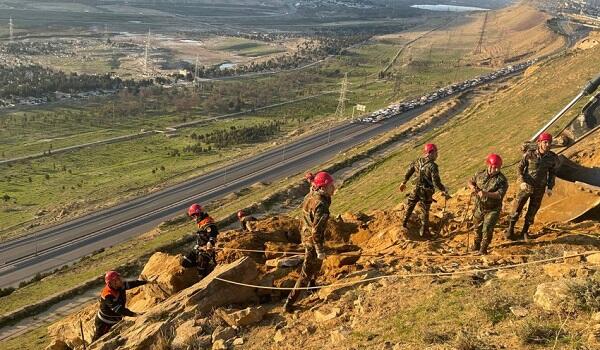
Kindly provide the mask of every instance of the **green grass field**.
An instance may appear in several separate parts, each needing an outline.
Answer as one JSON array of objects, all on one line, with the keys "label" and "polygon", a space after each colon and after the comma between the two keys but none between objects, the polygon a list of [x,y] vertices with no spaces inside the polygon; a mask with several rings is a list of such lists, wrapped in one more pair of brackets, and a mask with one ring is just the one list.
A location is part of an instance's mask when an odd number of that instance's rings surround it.
[{"label": "green grass field", "polygon": [[[545,64],[530,76],[512,82],[510,88],[500,91],[493,97],[470,107],[441,130],[432,132],[424,136],[419,141],[401,148],[392,156],[339,190],[334,201],[333,210],[338,213],[348,210],[364,210],[392,208],[405,198],[397,190],[409,162],[420,156],[422,143],[435,142],[440,148],[439,164],[443,182],[449,187],[451,192],[465,185],[468,178],[484,165],[485,155],[495,151],[503,156],[506,165],[520,159],[520,145],[539,129],[543,124],[578,93],[588,79],[596,75],[600,66],[600,49],[596,48],[590,50],[570,54]],[[504,171],[510,179],[515,179],[515,167]]]},{"label": "green grass field", "polygon": [[[198,156],[181,152],[181,156],[172,157],[170,153],[192,143],[188,137],[192,132],[201,133],[216,129],[247,125],[258,120],[287,120],[284,132],[308,126],[307,131],[318,121],[320,127],[334,114],[337,104],[337,95],[331,94],[315,99],[260,112],[257,116],[240,118],[236,121],[217,122],[204,127],[184,130],[179,137],[169,138],[159,135],[121,143],[84,149],[7,167],[3,173],[5,181],[0,182],[0,194],[6,194],[12,198],[0,205],[0,237],[4,238],[25,233],[33,225],[60,216],[65,218],[86,213],[83,209],[108,204],[114,204],[160,185],[172,184],[209,170],[226,160],[249,154],[254,150],[264,148],[265,144],[236,147]],[[351,106],[357,103],[366,105],[369,112],[401,100],[415,97],[455,81],[472,77],[487,70],[465,66],[454,68],[454,63],[440,64],[424,69],[413,69],[412,75],[389,80],[377,80],[377,74],[389,61],[398,49],[398,45],[376,42],[353,49],[347,54],[310,69],[308,73],[320,75],[320,80],[303,87],[305,95],[337,90],[344,72],[349,72],[349,90],[345,119],[352,114]],[[4,130],[8,143],[0,149],[5,154],[25,154],[47,150],[51,143],[53,149],[146,128],[158,128],[167,126],[182,116],[178,114],[151,113],[147,117],[131,118],[108,125],[92,126],[74,122],[73,118],[44,127],[42,119],[38,118],[31,122],[23,123],[23,113],[14,115],[15,125],[21,123],[24,127]],[[283,79],[275,76],[257,79],[263,83]],[[93,108],[93,104],[71,112],[85,114],[85,108]],[[40,219],[35,216],[42,210],[47,214]],[[22,136],[28,141],[23,145]],[[232,45],[242,45],[237,41]]]}]

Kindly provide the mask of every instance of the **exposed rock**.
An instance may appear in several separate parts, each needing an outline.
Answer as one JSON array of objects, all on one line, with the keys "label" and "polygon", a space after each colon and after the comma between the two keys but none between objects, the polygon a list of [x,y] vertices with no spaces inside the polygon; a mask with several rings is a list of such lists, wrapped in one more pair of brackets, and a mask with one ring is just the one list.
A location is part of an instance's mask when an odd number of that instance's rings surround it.
[{"label": "exposed rock", "polygon": [[214,342],[213,341],[212,350],[225,350],[228,348],[225,341],[225,340],[220,339],[222,340],[218,340]]},{"label": "exposed rock", "polygon": [[[53,324],[48,327],[48,334],[53,343],[56,342],[58,347],[62,342],[69,348],[74,348],[81,347],[83,343],[81,338],[80,321],[82,322],[84,335],[86,343],[90,343],[95,331],[94,319],[99,307],[96,302],[85,307],[79,311]],[[61,349],[59,346],[57,349]]]},{"label": "exposed rock", "polygon": [[543,283],[537,286],[533,299],[536,304],[546,311],[554,311],[561,310],[565,301],[566,301],[570,294],[569,286],[563,281],[559,281],[557,282],[553,282]]},{"label": "exposed rock", "polygon": [[500,270],[496,272],[496,277],[501,280],[516,280],[520,279],[524,277],[522,272],[512,269],[509,269],[505,270]]},{"label": "exposed rock", "polygon": [[174,256],[159,252],[152,255],[141,273],[139,278],[156,282],[128,291],[128,307],[134,311],[144,311],[151,307],[163,301],[170,296],[198,282],[199,278],[196,269],[184,269],[180,263],[181,255]]},{"label": "exposed rock", "polygon": [[239,346],[244,344],[244,338],[239,337],[239,338],[234,339],[233,343],[231,343],[235,346]]},{"label": "exposed rock", "polygon": [[236,336],[236,331],[234,328],[230,327],[225,327],[219,326],[213,331],[212,335],[212,339],[213,343],[217,342],[219,340],[227,341],[227,340],[231,339]]},{"label": "exposed rock", "polygon": [[285,329],[281,329],[277,330],[273,338],[273,340],[275,343],[279,343],[284,341],[286,338],[288,331]]},{"label": "exposed rock", "polygon": [[196,341],[197,337],[201,335],[203,331],[202,327],[195,326],[195,320],[192,319],[183,323],[176,329],[175,334],[176,334],[170,346],[174,349],[186,349]]},{"label": "exposed rock", "polygon": [[586,261],[591,264],[598,265],[600,265],[600,253],[597,253],[589,255],[586,257]]},{"label": "exposed rock", "polygon": [[544,273],[549,276],[555,278],[561,278],[569,276],[575,276],[576,270],[572,265],[568,264],[558,263],[550,264],[543,266]]},{"label": "exposed rock", "polygon": [[252,288],[245,288],[215,279],[219,278],[244,283],[256,283],[257,271],[256,265],[250,258],[242,258],[230,264],[217,266],[213,272],[199,282],[175,295],[159,305],[152,307],[144,314],[136,318],[133,324],[122,323],[89,349],[107,350],[118,347],[129,350],[148,349],[149,345],[156,342],[162,332],[175,327],[177,317],[192,317],[196,314],[206,313],[220,306],[240,303],[255,302],[256,295]]},{"label": "exposed rock", "polygon": [[47,350],[70,350],[71,348],[67,346],[68,345],[64,342],[59,340],[54,340],[44,349]]},{"label": "exposed rock", "polygon": [[347,253],[342,253],[334,255],[328,255],[323,264],[323,267],[327,269],[332,269],[342,267],[342,266],[355,264],[359,259],[362,253],[359,252],[345,252]]},{"label": "exposed rock", "polygon": [[261,306],[256,307],[249,307],[245,309],[237,311],[229,311],[221,309],[216,311],[219,316],[228,324],[233,327],[238,327],[245,326],[256,323],[261,321],[264,316],[266,312],[265,308]]},{"label": "exposed rock", "polygon": [[337,317],[341,314],[341,309],[339,308],[332,308],[329,312],[321,311],[323,310],[318,310],[314,312],[314,316],[316,321],[321,323],[326,322],[333,319]]}]

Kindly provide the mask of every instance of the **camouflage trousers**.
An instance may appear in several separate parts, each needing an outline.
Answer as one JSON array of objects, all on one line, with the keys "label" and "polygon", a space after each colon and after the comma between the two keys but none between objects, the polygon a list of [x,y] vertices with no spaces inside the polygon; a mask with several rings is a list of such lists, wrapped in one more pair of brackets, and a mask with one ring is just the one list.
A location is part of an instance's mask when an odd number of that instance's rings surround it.
[{"label": "camouflage trousers", "polygon": [[301,294],[302,290],[298,289],[307,286],[314,285],[317,275],[321,269],[322,261],[317,258],[317,254],[315,244],[323,244],[323,239],[322,235],[313,235],[306,230],[303,230],[303,236],[302,234],[304,249],[305,247],[304,261],[300,272],[300,276],[297,280],[293,289],[288,296],[287,302],[290,306],[298,299]]},{"label": "camouflage trousers", "polygon": [[529,201],[528,209],[525,215],[525,223],[529,225],[533,224],[536,215],[541,205],[543,197],[545,192],[545,188],[534,188],[533,192],[531,193],[524,191],[519,192],[509,221],[517,222],[526,203]]},{"label": "camouflage trousers", "polygon": [[487,252],[487,249],[493,238],[493,231],[498,221],[500,214],[500,209],[492,210],[486,210],[478,206],[475,211],[473,218],[474,222],[474,226],[476,230],[475,240],[474,245],[475,249],[481,252]]},{"label": "camouflage trousers", "polygon": [[422,215],[421,220],[422,224],[421,229],[424,232],[428,231],[429,225],[429,213],[433,199],[432,200],[433,191],[419,188],[417,188],[408,196],[407,203],[407,207],[404,220],[403,225],[406,226],[417,204],[420,203],[422,208]]}]

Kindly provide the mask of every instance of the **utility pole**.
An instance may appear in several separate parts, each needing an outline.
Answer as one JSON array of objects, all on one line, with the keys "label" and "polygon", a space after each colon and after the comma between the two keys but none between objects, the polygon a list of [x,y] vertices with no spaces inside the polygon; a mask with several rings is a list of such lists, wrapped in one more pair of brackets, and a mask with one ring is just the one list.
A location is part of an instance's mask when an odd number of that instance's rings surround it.
[{"label": "utility pole", "polygon": [[144,68],[144,74],[147,76],[149,76],[148,71],[148,59],[149,51],[150,37],[151,33],[149,28],[148,33],[145,48]]},{"label": "utility pole", "polygon": [[12,44],[13,40],[13,21],[12,17],[10,17],[9,22],[9,40]]}]

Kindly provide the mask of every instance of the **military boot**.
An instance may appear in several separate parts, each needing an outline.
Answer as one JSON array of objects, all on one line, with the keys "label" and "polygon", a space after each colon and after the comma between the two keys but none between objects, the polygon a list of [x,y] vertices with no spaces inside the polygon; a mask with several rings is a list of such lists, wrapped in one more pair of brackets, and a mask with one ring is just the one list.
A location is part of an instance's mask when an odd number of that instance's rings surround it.
[{"label": "military boot", "polygon": [[471,251],[479,251],[481,247],[481,240],[478,240],[476,239],[473,244],[471,248]]},{"label": "military boot", "polygon": [[294,308],[293,303],[290,299],[287,299],[283,307],[285,312],[288,313],[292,313],[294,312]]},{"label": "military boot", "polygon": [[480,248],[478,252],[479,254],[477,255],[487,255],[488,253],[488,251],[487,250],[490,242],[486,239],[484,239],[481,243]]},{"label": "military boot", "polygon": [[514,232],[516,221],[511,219],[509,222],[509,226],[507,231],[505,233],[505,238],[511,240],[515,240],[515,236]]},{"label": "military boot", "polygon": [[525,222],[522,228],[519,238],[521,240],[525,240],[526,242],[529,238],[528,236],[530,224],[527,222]]}]

